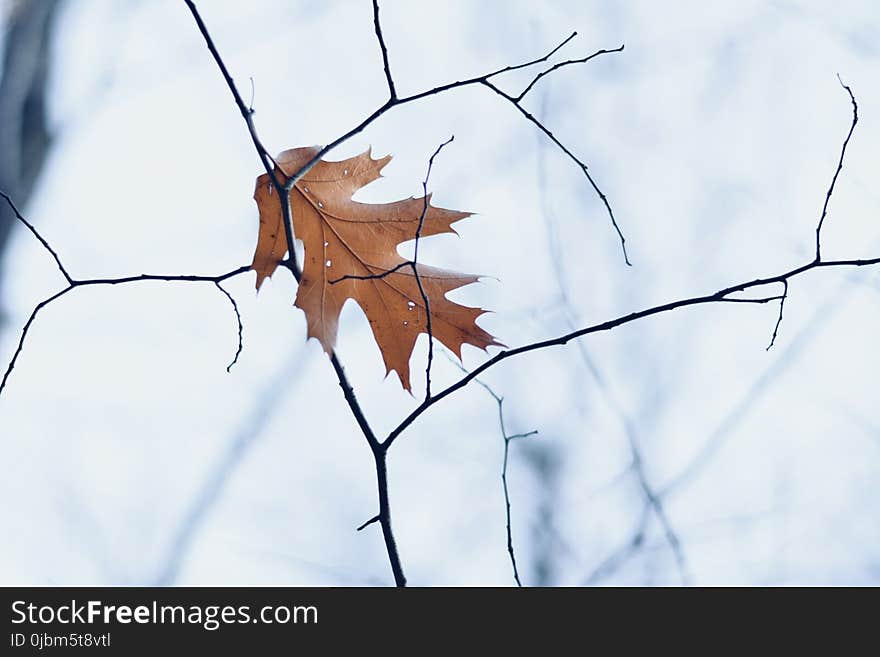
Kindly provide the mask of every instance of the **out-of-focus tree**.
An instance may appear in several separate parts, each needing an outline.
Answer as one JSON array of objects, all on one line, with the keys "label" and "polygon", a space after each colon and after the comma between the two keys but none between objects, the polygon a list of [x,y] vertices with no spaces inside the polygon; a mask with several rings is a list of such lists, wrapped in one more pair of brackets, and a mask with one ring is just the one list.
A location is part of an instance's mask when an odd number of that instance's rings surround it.
[{"label": "out-of-focus tree", "polygon": [[[50,57],[50,44],[62,0],[14,0],[3,7],[4,40],[0,81],[0,187],[23,207],[29,200],[46,158],[52,139],[47,119],[47,98],[51,64]],[[5,251],[16,219],[10,208],[4,204],[0,209],[0,258]]]}]

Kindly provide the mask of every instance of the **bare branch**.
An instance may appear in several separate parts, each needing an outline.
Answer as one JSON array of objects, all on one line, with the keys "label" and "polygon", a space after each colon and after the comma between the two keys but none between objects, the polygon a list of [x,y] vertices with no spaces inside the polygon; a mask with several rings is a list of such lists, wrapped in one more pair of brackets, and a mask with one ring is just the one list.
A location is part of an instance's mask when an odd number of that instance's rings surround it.
[{"label": "bare branch", "polygon": [[783,273],[734,285],[711,294],[681,299],[651,307],[567,333],[561,336],[540,341],[500,352],[459,380],[433,396],[429,402],[421,404],[408,415],[389,435],[383,444],[387,447],[426,410],[449,395],[464,387],[480,374],[501,362],[511,357],[551,347],[564,345],[573,340],[590,334],[604,332],[635,321],[687,307],[722,302],[730,302],[728,295],[773,283],[782,283],[819,268],[840,268],[874,266],[880,263],[880,257],[872,258],[811,262]]},{"label": "bare branch", "polygon": [[[685,307],[720,302],[745,303],[766,303],[773,300],[783,302],[785,297],[739,298],[730,295],[773,283],[788,284],[789,280],[819,267],[862,267],[880,264],[880,258],[850,259],[822,262],[819,251],[819,236],[829,200],[842,165],[843,153],[828,192],[822,218],[817,229],[817,253],[814,261],[780,274],[735,285],[707,295],[686,298],[652,307],[567,333],[561,336],[502,351],[436,395],[428,394],[423,402],[415,409],[380,443],[365,417],[335,353],[330,358],[349,406],[375,457],[379,502],[379,519],[396,583],[401,587],[406,584],[391,526],[387,484],[387,452],[394,440],[429,408],[447,396],[464,387],[487,369],[512,356],[560,345],[592,333],[607,331],[634,321]],[[625,240],[608,201],[591,176],[585,164],[575,156],[537,119],[519,104],[540,79],[563,66],[582,62],[576,59],[556,65],[537,75],[517,97],[507,94],[491,81],[497,75],[545,61],[573,38],[573,34],[545,56],[522,64],[510,66],[473,78],[452,82],[402,98],[396,97],[385,45],[380,26],[378,4],[374,1],[374,28],[383,52],[383,62],[390,95],[390,99],[351,129],[320,149],[315,156],[281,185],[268,155],[256,136],[251,115],[243,103],[193,3],[185,0],[245,119],[256,149],[278,192],[284,196],[282,205],[290,261],[286,264],[298,282],[302,274],[295,260],[292,216],[289,193],[308,171],[330,151],[362,131],[394,107],[462,87],[481,84],[514,105],[524,117],[534,124],[571,159],[577,163],[604,204],[620,240],[625,260],[630,265],[626,252]],[[852,98],[854,109],[854,121],[843,147],[844,152],[857,118],[855,99],[845,85]],[[608,52],[619,52],[623,46],[616,50],[600,51],[582,61]]]},{"label": "bare branch", "polygon": [[[675,559],[682,584],[686,585],[690,581],[683,546],[667,515],[661,496],[650,482],[645,466],[639,436],[634,422],[607,384],[606,380],[598,365],[590,355],[583,341],[578,341],[576,345],[586,370],[591,376],[601,392],[607,404],[617,415],[631,452],[631,464],[628,470],[634,473],[648,510],[653,511],[663,527],[666,539]],[[554,229],[555,219],[546,195],[546,174],[541,156],[545,144],[539,141],[539,151],[537,176],[555,277],[564,306],[566,323],[570,330],[575,330],[579,320],[573,306],[567,289],[563,255],[558,238]],[[733,302],[750,303],[767,303],[767,299],[750,298],[746,299],[729,299]],[[641,546],[642,541],[634,541],[633,552]],[[543,109],[546,99],[546,94],[542,102]],[[644,531],[643,524],[638,531]]]},{"label": "bare branch", "polygon": [[[284,186],[285,193],[289,193],[298,181],[304,176],[329,152],[352,137],[358,134],[392,108],[452,90],[481,83],[515,106],[528,120],[534,124],[545,134],[571,159],[578,165],[603,203],[620,241],[626,265],[631,265],[626,252],[624,237],[606,197],[590,174],[586,165],[579,159],[539,121],[521,106],[519,101],[540,78],[553,71],[549,70],[537,76],[535,80],[516,98],[507,94],[494,85],[490,80],[504,73],[532,66],[546,61],[561,48],[576,36],[576,31],[544,56],[524,63],[505,67],[480,76],[448,83],[402,98],[393,95],[389,100],[353,128],[322,148],[304,165],[294,174],[288,178]],[[600,50],[580,60],[569,60],[551,70],[569,65],[586,62],[603,54],[618,53],[623,51],[624,45],[614,49]],[[285,222],[289,234],[292,234],[292,223],[288,224],[286,215]],[[386,78],[391,86],[390,69],[386,68]],[[378,20],[378,5],[374,3],[376,20]],[[383,57],[387,57],[387,52],[383,51]],[[252,120],[248,128],[252,128]]]},{"label": "bare branch", "polygon": [[[333,285],[346,280],[381,280],[401,270],[413,267],[413,261],[409,260],[399,264],[392,268],[376,273],[363,275],[351,274],[347,274],[335,279],[328,280],[329,284]],[[368,265],[369,267],[373,267],[372,265]]]},{"label": "bare branch", "polygon": [[[422,184],[423,190],[423,207],[419,219],[414,237],[415,242],[413,259],[402,262],[392,268],[376,273],[364,275],[347,274],[327,282],[332,285],[347,280],[372,280],[383,279],[403,269],[410,268],[413,273],[426,315],[426,330],[428,337],[428,352],[426,370],[426,381],[425,402],[431,398],[431,371],[433,360],[433,334],[430,301],[424,289],[421,276],[418,267],[418,256],[424,223],[429,206],[429,199],[427,189],[434,161],[444,147],[454,141],[454,134],[446,141],[440,144],[429,159],[426,176]],[[410,308],[415,308],[415,303],[411,302]]]},{"label": "bare branch", "polygon": [[761,305],[775,301],[784,299],[783,295],[776,295],[774,296],[756,298],[729,298],[721,299],[720,302],[731,303],[735,303],[756,304]]},{"label": "bare branch", "polygon": [[230,293],[219,282],[215,282],[216,287],[225,295],[230,302],[236,317],[238,328],[238,344],[236,352],[233,359],[227,367],[227,373],[230,372],[232,367],[236,364],[243,347],[243,327],[241,317],[237,303]]},{"label": "bare branch", "polygon": [[361,531],[370,525],[381,520],[381,516],[377,514],[356,528],[356,531],[360,532]]},{"label": "bare branch", "polygon": [[226,492],[229,483],[246,459],[247,455],[261,439],[285,396],[295,395],[297,385],[302,385],[303,377],[290,377],[291,370],[299,365],[304,357],[302,348],[297,348],[289,354],[271,376],[267,377],[257,397],[257,403],[237,424],[236,428],[189,502],[171,534],[171,539],[164,555],[160,560],[154,582],[155,586],[170,586],[176,584],[181,568],[185,563],[206,521]]},{"label": "bare branch", "polygon": [[856,99],[850,87],[844,83],[838,74],[838,80],[840,84],[850,97],[852,108],[852,120],[849,131],[842,145],[841,151],[837,167],[829,187],[827,191],[820,218],[816,230],[816,242],[815,259],[818,263],[821,259],[821,231],[827,214],[828,208],[838,177],[841,172],[846,151],[848,145],[858,121],[858,107]]},{"label": "bare branch", "polygon": [[374,30],[381,50],[383,62],[383,67],[389,92],[389,100],[394,101],[397,97],[395,86],[390,68],[387,48],[384,39],[379,16],[379,5],[378,0],[373,0]]},{"label": "bare branch", "polygon": [[779,301],[779,310],[777,320],[773,330],[770,342],[765,350],[769,351],[774,346],[783,317],[784,306],[787,298],[789,289],[788,280],[783,280],[783,294],[777,297]]}]

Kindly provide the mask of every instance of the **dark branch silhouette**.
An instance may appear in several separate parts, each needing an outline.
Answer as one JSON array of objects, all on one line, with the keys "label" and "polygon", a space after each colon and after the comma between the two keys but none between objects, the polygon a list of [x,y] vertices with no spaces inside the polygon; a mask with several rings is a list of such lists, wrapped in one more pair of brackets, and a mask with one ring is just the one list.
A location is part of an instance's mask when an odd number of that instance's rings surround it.
[{"label": "dark branch silhouette", "polygon": [[17,220],[21,222],[35,237],[49,254],[51,255],[61,273],[69,284],[74,282],[62,263],[57,253],[35,228],[21,213],[9,195],[0,190],[0,194]]},{"label": "dark branch silhouette", "polygon": [[243,327],[241,317],[236,300],[222,285],[218,280],[215,284],[220,291],[228,298],[235,314],[238,328],[238,342],[236,351],[234,357],[226,369],[229,373],[232,367],[236,364],[243,348]]},{"label": "dark branch silhouette", "polygon": [[379,5],[378,0],[373,0],[374,30],[382,53],[384,73],[389,92],[389,99],[392,101],[396,99],[397,95],[394,82],[390,68],[388,53],[381,26],[379,16]]},{"label": "dark branch silhouette", "polygon": [[[389,100],[353,128],[319,150],[315,156],[282,184],[277,173],[283,173],[274,163],[257,135],[253,119],[253,109],[246,106],[193,0],[185,0],[201,34],[225,81],[245,122],[258,155],[281,200],[289,260],[286,265],[298,283],[302,274],[296,261],[290,192],[298,181],[319,161],[333,149],[362,131],[392,108],[458,88],[479,84],[489,84],[490,79],[507,72],[524,68],[546,61],[576,36],[576,31],[544,56],[527,62],[498,69],[482,76],[449,83],[403,98],[396,97],[379,15],[378,1],[374,0],[374,30],[383,55],[383,65],[390,92]],[[379,494],[379,515],[388,554],[396,584],[403,587],[406,582],[391,525],[391,516],[387,487],[387,449],[392,441],[379,442],[364,413],[335,351],[330,359],[345,398],[374,456]],[[610,211],[610,206],[588,173],[585,165],[574,157],[541,123],[532,117],[529,119],[550,136],[556,144],[578,163]],[[494,89],[528,116],[517,101]],[[619,49],[598,52],[586,59],[606,53],[623,51],[622,45]],[[422,404],[430,405],[433,398],[429,392]],[[612,213],[612,221],[619,232]]]},{"label": "dark branch silhouette", "polygon": [[178,282],[196,282],[213,283],[218,289],[232,304],[238,322],[239,344],[235,357],[227,370],[236,362],[241,349],[242,323],[236,302],[229,292],[219,284],[224,281],[252,270],[250,266],[242,266],[230,271],[216,275],[184,275],[144,274],[113,278],[75,279],[69,274],[58,254],[32,224],[23,217],[13,202],[5,192],[0,191],[0,195],[19,221],[28,228],[44,248],[53,258],[57,267],[64,277],[68,286],[37,304],[23,327],[17,346],[0,383],[0,395],[3,392],[22,352],[29,330],[41,310],[54,301],[79,288],[106,285],[120,285],[134,282],[151,281]]},{"label": "dark branch silhouette", "polygon": [[[516,560],[512,534],[511,505],[507,475],[508,469],[510,443],[514,440],[539,434],[537,430],[510,435],[507,433],[504,416],[504,398],[500,396],[487,384],[477,378],[475,382],[485,390],[496,402],[500,430],[504,445],[501,476],[503,493],[505,502],[506,532],[507,549],[515,581],[518,587],[523,586],[520,578]],[[447,353],[446,358],[463,372],[468,372],[454,357]]]}]

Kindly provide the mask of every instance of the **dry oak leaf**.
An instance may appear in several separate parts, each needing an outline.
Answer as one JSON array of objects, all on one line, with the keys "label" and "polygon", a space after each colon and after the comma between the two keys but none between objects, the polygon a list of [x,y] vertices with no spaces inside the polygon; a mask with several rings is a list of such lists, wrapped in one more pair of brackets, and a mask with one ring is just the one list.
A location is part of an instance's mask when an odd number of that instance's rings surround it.
[{"label": "dry oak leaf", "polygon": [[[428,333],[426,307],[412,268],[396,249],[404,242],[441,233],[456,233],[450,225],[472,214],[430,206],[430,195],[383,204],[368,204],[351,200],[354,192],[381,177],[381,169],[390,161],[391,155],[374,161],[369,150],[357,156],[337,162],[319,161],[290,191],[294,233],[304,243],[304,267],[294,304],[306,313],[309,337],[316,337],[329,355],[336,345],[339,315],[346,300],[354,299],[366,315],[386,365],[386,375],[394,369],[404,389],[411,391],[409,363],[418,334]],[[491,345],[502,345],[474,322],[486,310],[460,305],[445,298],[448,292],[477,281],[478,277],[418,264],[418,273],[431,313],[431,334],[460,357],[463,343],[484,349]],[[254,196],[260,215],[259,236],[252,266],[257,273],[256,289],[272,274],[288,249],[280,199],[267,174],[258,176]],[[296,173],[319,152],[314,146],[283,151],[275,161],[286,178]]]}]

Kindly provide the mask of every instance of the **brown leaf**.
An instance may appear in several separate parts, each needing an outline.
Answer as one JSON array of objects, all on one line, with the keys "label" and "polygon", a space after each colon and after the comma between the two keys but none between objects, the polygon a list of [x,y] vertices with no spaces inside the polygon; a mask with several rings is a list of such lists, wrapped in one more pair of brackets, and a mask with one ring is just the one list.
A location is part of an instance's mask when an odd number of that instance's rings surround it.
[{"label": "brown leaf", "polygon": [[[411,265],[383,275],[408,261],[396,251],[399,244],[415,239],[425,204],[425,196],[383,204],[369,204],[352,201],[353,193],[381,176],[380,170],[390,161],[391,155],[374,161],[369,151],[339,162],[320,161],[295,185],[290,194],[295,236],[304,243],[303,274],[294,304],[306,313],[309,337],[316,337],[330,355],[336,343],[339,316],[344,303],[353,298],[366,314],[386,365],[386,372],[396,371],[404,388],[411,392],[409,362],[418,334],[427,332],[427,316],[424,301]],[[501,344],[474,322],[485,310],[463,306],[445,298],[448,292],[477,281],[477,277],[418,264],[419,277],[431,312],[431,334],[460,357],[463,343],[484,348]],[[257,178],[255,194],[260,216],[259,238],[252,266],[257,273],[257,290],[274,271],[288,249],[279,197],[266,173]],[[450,225],[471,214],[430,206],[430,194],[420,237],[455,232]],[[283,151],[276,160],[283,176],[293,175],[318,152],[314,146]]]}]

